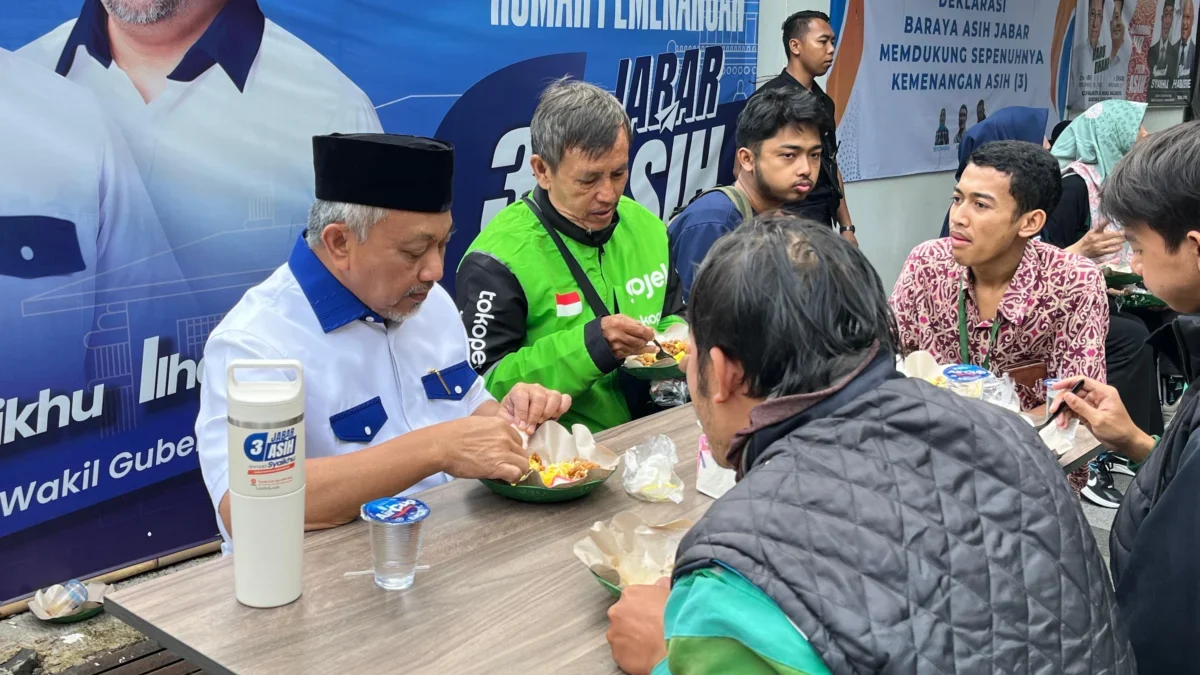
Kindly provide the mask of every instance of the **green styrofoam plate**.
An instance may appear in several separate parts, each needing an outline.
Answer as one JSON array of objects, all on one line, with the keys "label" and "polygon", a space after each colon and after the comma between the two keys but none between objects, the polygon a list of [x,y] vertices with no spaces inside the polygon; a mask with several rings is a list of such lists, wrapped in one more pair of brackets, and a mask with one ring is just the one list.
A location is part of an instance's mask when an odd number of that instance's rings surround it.
[{"label": "green styrofoam plate", "polygon": [[594,578],[615,598],[620,598],[622,593],[621,589],[601,577],[593,572]]},{"label": "green styrofoam plate", "polygon": [[611,473],[603,478],[559,488],[551,488],[526,485],[513,485],[506,482],[487,479],[481,479],[482,483],[498,495],[518,501],[532,503],[549,503],[569,501],[583,497],[595,489],[612,475]]},{"label": "green styrofoam plate", "polygon": [[622,366],[623,371],[640,380],[657,381],[686,378],[686,374],[681,369],[677,363],[675,365],[640,367],[633,368]]},{"label": "green styrofoam plate", "polygon": [[1162,309],[1167,307],[1166,303],[1155,296],[1143,293],[1134,294],[1120,298],[1119,302],[1122,307],[1127,307],[1153,309]]},{"label": "green styrofoam plate", "polygon": [[1119,288],[1143,282],[1143,277],[1132,273],[1123,273],[1113,272],[1105,274],[1105,280],[1108,287],[1113,288]]},{"label": "green styrofoam plate", "polygon": [[73,615],[45,620],[47,623],[62,624],[67,624],[79,622],[93,617],[104,611],[103,605],[99,605],[95,607]]}]

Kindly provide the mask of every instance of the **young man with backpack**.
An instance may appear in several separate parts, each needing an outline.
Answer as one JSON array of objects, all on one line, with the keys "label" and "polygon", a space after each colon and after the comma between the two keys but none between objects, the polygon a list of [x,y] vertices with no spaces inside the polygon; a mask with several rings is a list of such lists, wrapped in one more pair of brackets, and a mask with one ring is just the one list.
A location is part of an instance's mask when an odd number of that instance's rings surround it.
[{"label": "young man with backpack", "polygon": [[673,218],[668,228],[669,245],[672,264],[678,275],[685,298],[689,295],[695,272],[716,240],[756,214],[780,208],[785,204],[802,200],[811,192],[819,177],[822,157],[822,134],[832,122],[816,97],[800,88],[784,88],[761,92],[749,101],[738,118],[736,137],[738,178],[732,186],[717,187],[701,193]]}]

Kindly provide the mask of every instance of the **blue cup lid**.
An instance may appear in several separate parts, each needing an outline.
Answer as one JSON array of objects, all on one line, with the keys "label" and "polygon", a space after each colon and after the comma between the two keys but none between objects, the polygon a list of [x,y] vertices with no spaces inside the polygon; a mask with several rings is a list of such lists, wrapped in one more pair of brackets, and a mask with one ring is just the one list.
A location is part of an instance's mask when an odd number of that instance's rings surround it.
[{"label": "blue cup lid", "polygon": [[366,503],[362,506],[360,515],[363,520],[396,524],[411,524],[424,520],[430,513],[428,506],[419,500],[403,497],[386,497]]},{"label": "blue cup lid", "polygon": [[981,367],[969,364],[952,365],[944,369],[943,373],[949,382],[957,384],[964,384],[978,381],[992,376],[991,372]]}]

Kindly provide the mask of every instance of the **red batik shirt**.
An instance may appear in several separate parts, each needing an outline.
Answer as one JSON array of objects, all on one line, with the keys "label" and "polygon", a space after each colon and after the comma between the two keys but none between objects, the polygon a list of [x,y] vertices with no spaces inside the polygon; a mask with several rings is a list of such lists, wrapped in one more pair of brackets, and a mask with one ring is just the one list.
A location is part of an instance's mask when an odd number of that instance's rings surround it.
[{"label": "red batik shirt", "polygon": [[[1109,322],[1108,302],[1102,274],[1093,262],[1037,240],[1030,241],[1008,287],[999,304],[997,315],[1002,321],[988,368],[997,374],[1033,362],[1045,363],[1048,378],[1061,378],[1083,375],[1105,382],[1105,343]],[[902,350],[905,354],[920,350],[929,351],[939,363],[960,363],[958,291],[961,283],[965,281],[969,354],[971,363],[981,365],[986,357],[993,321],[981,321],[969,269],[955,262],[949,238],[923,243],[909,254],[890,301],[899,327]],[[1044,387],[1018,387],[1023,408],[1030,409],[1045,404]]]}]

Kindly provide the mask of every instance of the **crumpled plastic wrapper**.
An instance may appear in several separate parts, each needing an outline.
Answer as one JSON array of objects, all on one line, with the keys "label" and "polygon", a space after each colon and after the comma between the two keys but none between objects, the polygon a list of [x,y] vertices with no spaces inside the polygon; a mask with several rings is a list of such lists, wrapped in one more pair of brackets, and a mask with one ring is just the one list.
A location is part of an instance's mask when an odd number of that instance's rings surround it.
[{"label": "crumpled plastic wrapper", "polygon": [[736,474],[734,470],[721,467],[713,457],[707,441],[707,436],[703,434],[699,437],[697,461],[697,478],[696,485],[697,491],[718,500],[736,484]]},{"label": "crumpled plastic wrapper", "polygon": [[29,602],[29,609],[37,618],[44,621],[72,616],[95,608],[103,603],[104,596],[110,587],[106,584],[95,582],[84,584],[76,580],[72,580],[64,584],[57,584],[38,591]]},{"label": "crumpled plastic wrapper", "polygon": [[945,369],[955,364],[939,364],[928,351],[916,351],[901,359],[897,356],[897,370],[908,377],[922,379],[936,386],[948,389],[965,397],[979,399],[999,406],[1020,414],[1021,406],[1015,383],[1007,374],[1000,378],[993,377],[957,386],[950,382],[944,373]]},{"label": "crumpled plastic wrapper", "polygon": [[1057,420],[1041,430],[1039,434],[1043,441],[1056,455],[1061,456],[1072,450],[1075,446],[1075,438],[1079,423],[1078,418],[1072,418],[1065,429],[1060,429]]},{"label": "crumpled plastic wrapper", "polygon": [[1002,378],[985,380],[980,398],[984,401],[997,405],[1017,413],[1021,413],[1021,404],[1015,381],[1006,373]]},{"label": "crumpled plastic wrapper", "polygon": [[690,398],[686,380],[677,379],[673,380],[663,380],[655,383],[651,386],[650,391],[653,402],[660,407],[669,408],[681,406],[689,402]]},{"label": "crumpled plastic wrapper", "polygon": [[579,458],[583,458],[599,465],[599,467],[590,469],[584,478],[574,481],[556,482],[555,486],[546,486],[538,472],[531,470],[515,484],[554,489],[605,478],[617,468],[620,458],[606,447],[596,444],[593,436],[585,425],[575,424],[570,431],[556,421],[549,421],[542,424],[529,439],[525,446],[526,457],[537,453],[546,464],[552,464]]},{"label": "crumpled plastic wrapper", "polygon": [[692,521],[683,519],[660,525],[649,525],[636,513],[625,511],[614,516],[610,523],[596,522],[589,530],[587,537],[577,542],[573,548],[575,555],[595,574],[609,583],[622,589],[629,585],[654,584],[661,578],[670,576],[674,568],[676,551],[682,538],[693,525]]},{"label": "crumpled plastic wrapper", "polygon": [[656,435],[646,442],[625,452],[625,467],[623,477],[623,486],[628,494],[642,501],[682,503],[684,483],[673,469],[678,462],[675,444],[667,435]]}]

